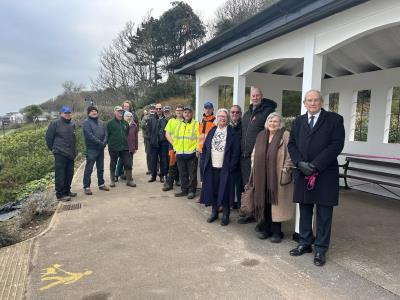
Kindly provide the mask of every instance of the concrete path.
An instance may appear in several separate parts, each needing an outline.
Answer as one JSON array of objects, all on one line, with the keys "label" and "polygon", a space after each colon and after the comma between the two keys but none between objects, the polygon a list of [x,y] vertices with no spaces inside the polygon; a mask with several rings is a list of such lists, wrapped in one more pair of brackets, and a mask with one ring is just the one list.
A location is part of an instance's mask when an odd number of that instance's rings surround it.
[{"label": "concrete path", "polygon": [[[81,209],[58,212],[52,230],[34,241],[26,299],[232,299],[398,299],[400,297],[330,259],[324,268],[313,267],[311,253],[295,259],[287,254],[296,244],[288,238],[278,245],[255,238],[254,224],[237,225],[237,212],[232,213],[230,226],[223,227],[217,222],[211,224],[205,223],[209,210],[186,198],[175,198],[172,192],[161,192],[162,183],[148,183],[145,174],[145,156],[142,147],[134,159],[137,188],[130,188],[121,183],[109,192],[103,192],[93,187],[94,196],[84,196],[81,187],[83,168],[79,171],[74,181],[74,189],[80,193],[72,203],[82,203]],[[283,228],[287,236],[291,235],[293,224],[285,224]],[[97,182],[94,174],[93,181]]]}]

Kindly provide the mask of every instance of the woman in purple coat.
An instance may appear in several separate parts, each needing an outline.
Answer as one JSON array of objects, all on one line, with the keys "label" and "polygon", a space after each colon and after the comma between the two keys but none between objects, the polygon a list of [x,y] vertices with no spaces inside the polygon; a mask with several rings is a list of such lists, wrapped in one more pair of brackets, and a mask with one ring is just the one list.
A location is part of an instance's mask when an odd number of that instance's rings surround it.
[{"label": "woman in purple coat", "polygon": [[230,207],[233,203],[233,199],[231,191],[233,182],[232,183],[230,174],[239,168],[240,154],[240,137],[231,126],[228,126],[229,122],[229,111],[223,108],[218,110],[217,117],[217,125],[209,133],[206,138],[201,156],[201,163],[200,168],[204,175],[200,201],[207,206],[212,206],[212,212],[207,222],[211,223],[218,219],[218,207],[223,206],[223,216],[221,221],[221,225],[225,226],[229,224]]}]

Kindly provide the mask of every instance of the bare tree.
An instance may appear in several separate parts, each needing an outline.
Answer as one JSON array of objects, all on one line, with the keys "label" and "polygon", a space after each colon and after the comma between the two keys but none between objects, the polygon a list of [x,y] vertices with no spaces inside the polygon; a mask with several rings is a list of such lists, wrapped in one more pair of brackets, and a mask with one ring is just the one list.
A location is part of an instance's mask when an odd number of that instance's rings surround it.
[{"label": "bare tree", "polygon": [[127,22],[123,31],[119,33],[117,37],[108,48],[103,49],[100,55],[99,62],[100,64],[97,78],[92,82],[92,86],[96,89],[110,89],[114,91],[116,95],[124,97],[126,99],[130,99],[134,97],[134,87],[138,77],[143,74],[138,70],[133,58],[127,53],[127,49],[130,45],[130,40],[134,35],[134,24],[131,22]]}]

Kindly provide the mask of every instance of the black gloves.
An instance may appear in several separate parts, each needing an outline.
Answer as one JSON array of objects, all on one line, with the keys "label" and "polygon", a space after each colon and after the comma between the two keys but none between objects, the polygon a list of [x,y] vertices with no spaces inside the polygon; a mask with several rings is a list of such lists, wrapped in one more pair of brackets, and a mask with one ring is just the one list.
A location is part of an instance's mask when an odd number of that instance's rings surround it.
[{"label": "black gloves", "polygon": [[317,171],[315,166],[312,164],[308,162],[300,161],[298,164],[298,168],[304,175],[309,176]]}]

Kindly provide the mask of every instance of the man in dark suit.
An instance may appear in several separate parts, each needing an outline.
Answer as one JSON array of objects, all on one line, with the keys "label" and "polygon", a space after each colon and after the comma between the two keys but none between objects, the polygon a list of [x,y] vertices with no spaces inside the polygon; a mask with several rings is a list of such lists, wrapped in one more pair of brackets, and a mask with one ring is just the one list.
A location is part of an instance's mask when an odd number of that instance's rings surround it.
[{"label": "man in dark suit", "polygon": [[323,100],[319,91],[311,90],[305,94],[304,104],[308,112],[297,118],[293,124],[288,145],[288,149],[293,162],[297,167],[294,174],[295,181],[294,202],[299,203],[300,209],[300,229],[298,246],[290,251],[291,257],[313,252],[311,246],[313,237],[312,224],[313,209],[316,204],[316,238],[314,244],[315,251],[314,262],[315,266],[323,266],[325,262],[325,254],[328,249],[330,241],[333,207],[338,205],[339,187],[339,171],[337,157],[341,152],[344,146],[345,132],[343,124],[343,117],[335,113],[326,111],[322,108]]}]

